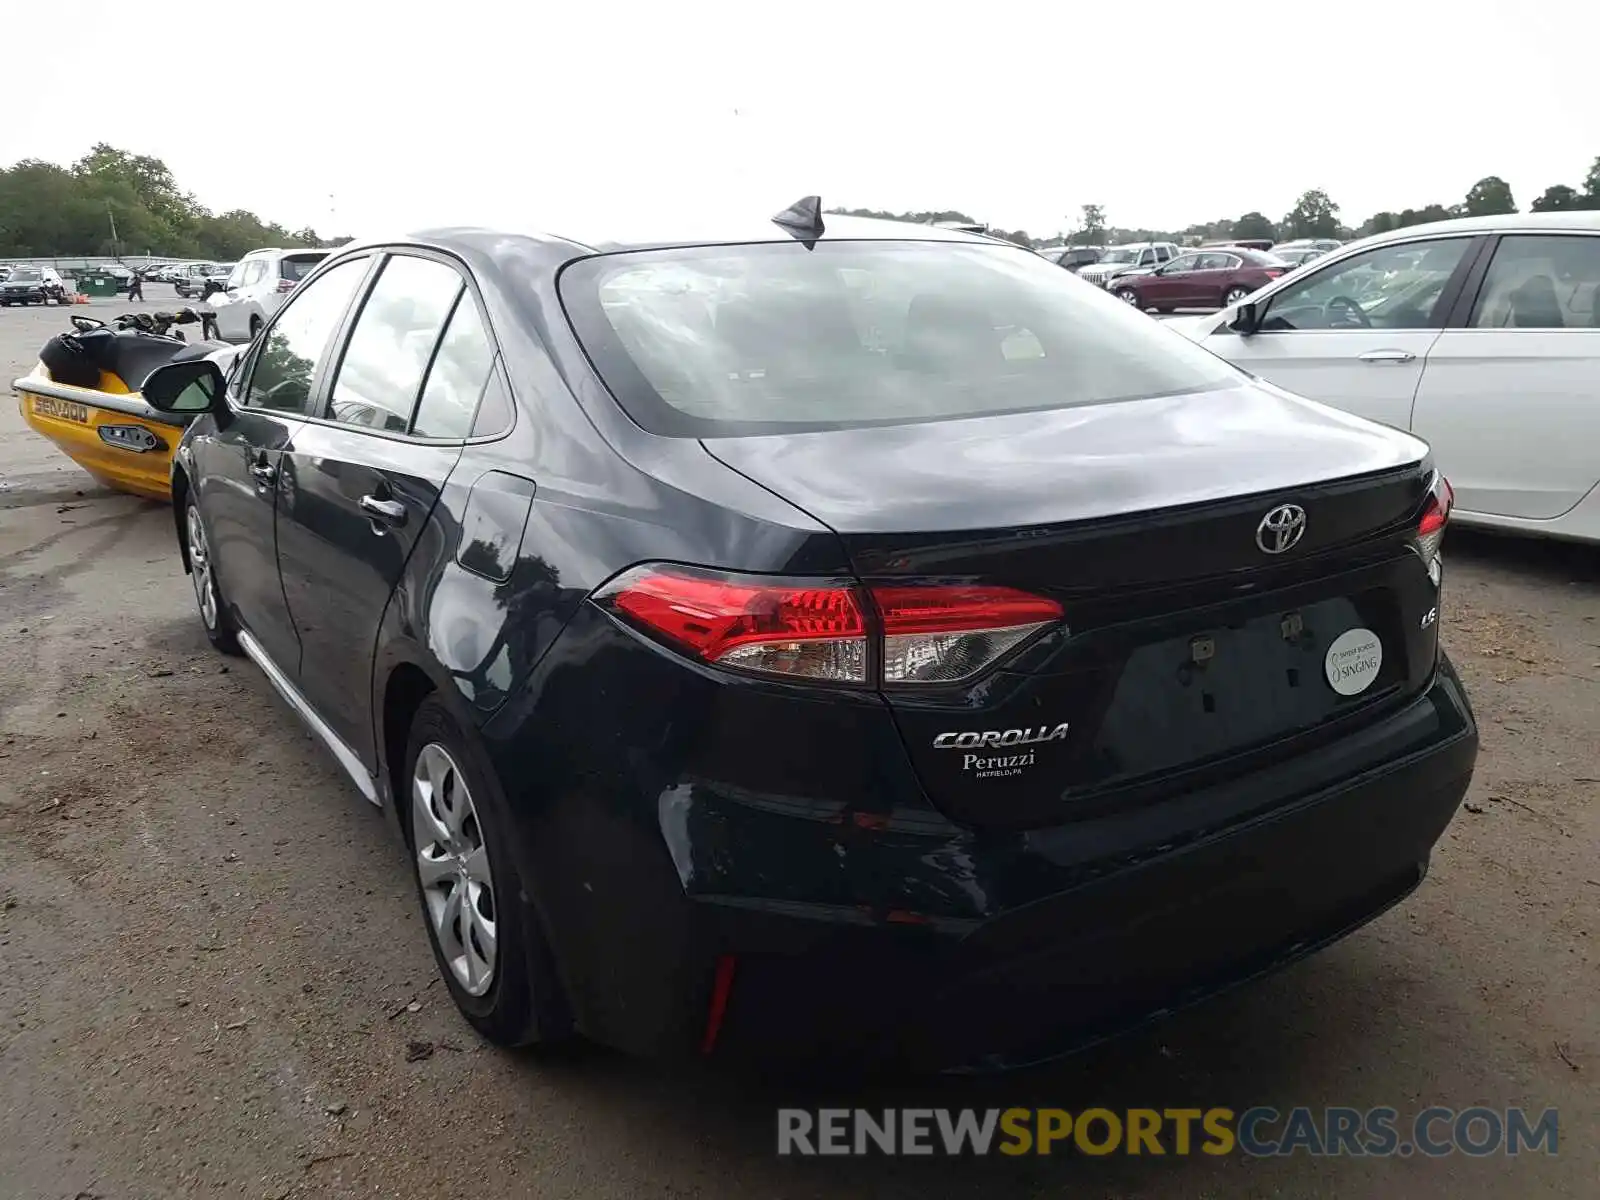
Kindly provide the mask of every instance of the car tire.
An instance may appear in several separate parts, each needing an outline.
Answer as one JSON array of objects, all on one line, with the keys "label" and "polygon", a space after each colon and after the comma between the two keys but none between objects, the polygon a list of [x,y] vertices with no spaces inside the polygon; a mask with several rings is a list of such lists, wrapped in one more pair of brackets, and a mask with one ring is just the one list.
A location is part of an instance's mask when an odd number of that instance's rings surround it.
[{"label": "car tire", "polygon": [[1118,299],[1132,306],[1143,309],[1137,292],[1133,289],[1124,287],[1116,289],[1114,293]]},{"label": "car tire", "polygon": [[237,638],[237,628],[224,602],[216,580],[209,542],[196,500],[191,494],[186,500],[184,528],[190,577],[196,596],[197,606],[207,638],[215,648],[223,653],[236,656],[242,653]]},{"label": "car tire", "polygon": [[431,696],[421,703],[411,723],[403,772],[392,788],[408,834],[414,878],[425,925],[440,974],[461,1014],[486,1039],[499,1046],[553,1046],[572,1040],[573,1024],[538,917],[510,847],[510,820],[490,769],[445,705]]},{"label": "car tire", "polygon": [[1227,307],[1238,302],[1250,294],[1250,290],[1245,288],[1236,286],[1225,291],[1222,301],[1222,307]]}]

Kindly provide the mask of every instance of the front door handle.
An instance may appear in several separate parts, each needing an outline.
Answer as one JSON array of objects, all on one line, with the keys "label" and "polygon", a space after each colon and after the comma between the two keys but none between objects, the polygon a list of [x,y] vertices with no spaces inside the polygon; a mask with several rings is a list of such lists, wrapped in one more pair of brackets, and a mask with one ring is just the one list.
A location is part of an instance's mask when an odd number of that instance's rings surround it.
[{"label": "front door handle", "polygon": [[397,500],[380,498],[371,494],[360,497],[359,506],[363,513],[375,521],[394,526],[403,525],[406,519],[407,511],[405,505]]},{"label": "front door handle", "polygon": [[1366,352],[1359,355],[1359,361],[1377,363],[1406,363],[1415,359],[1415,354],[1404,350],[1386,349]]},{"label": "front door handle", "polygon": [[277,473],[274,466],[264,462],[252,464],[249,468],[250,472],[262,486],[270,486],[275,482]]}]

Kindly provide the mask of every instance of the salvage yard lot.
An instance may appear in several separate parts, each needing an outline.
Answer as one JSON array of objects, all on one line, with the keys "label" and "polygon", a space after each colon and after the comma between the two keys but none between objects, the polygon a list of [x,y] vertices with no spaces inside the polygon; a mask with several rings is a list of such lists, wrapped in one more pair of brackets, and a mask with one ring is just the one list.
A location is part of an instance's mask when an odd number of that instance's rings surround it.
[{"label": "salvage yard lot", "polygon": [[[1057,1067],[1017,1078],[828,1090],[658,1067],[592,1051],[548,1061],[486,1049],[454,1011],[436,978],[399,844],[247,661],[221,658],[206,645],[164,508],[103,492],[23,426],[9,397],[0,408],[0,1197],[17,1198],[448,1196],[787,1196],[1448,1197],[1591,1195],[1600,1174],[1600,1008],[1595,942],[1600,912],[1600,553],[1589,549],[1450,534],[1443,636],[1471,691],[1483,730],[1478,777],[1419,894],[1357,935],[1281,975]],[[774,1108],[819,1103],[874,1106],[1348,1106],[1560,1108],[1560,1155],[1507,1159],[1277,1160],[777,1161]],[[23,373],[66,309],[0,312],[0,379]],[[149,308],[173,304],[167,288],[151,286]],[[104,300],[89,311],[108,316],[128,306]]]}]

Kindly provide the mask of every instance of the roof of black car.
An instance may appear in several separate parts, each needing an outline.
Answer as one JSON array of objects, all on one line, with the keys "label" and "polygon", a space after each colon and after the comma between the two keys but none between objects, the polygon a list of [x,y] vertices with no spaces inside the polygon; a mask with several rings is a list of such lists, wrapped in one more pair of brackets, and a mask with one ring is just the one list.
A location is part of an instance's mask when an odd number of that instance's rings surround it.
[{"label": "roof of black car", "polygon": [[[802,239],[800,235],[774,222],[769,215],[743,215],[732,219],[707,217],[691,222],[651,220],[647,213],[636,222],[581,229],[567,228],[546,229],[491,227],[437,229],[416,233],[415,240],[444,245],[460,241],[478,242],[503,236],[526,237],[541,241],[566,242],[584,251],[607,252],[707,245],[733,245]],[[862,240],[907,240],[956,243],[996,243],[992,237],[918,223],[824,214],[821,241]]]}]

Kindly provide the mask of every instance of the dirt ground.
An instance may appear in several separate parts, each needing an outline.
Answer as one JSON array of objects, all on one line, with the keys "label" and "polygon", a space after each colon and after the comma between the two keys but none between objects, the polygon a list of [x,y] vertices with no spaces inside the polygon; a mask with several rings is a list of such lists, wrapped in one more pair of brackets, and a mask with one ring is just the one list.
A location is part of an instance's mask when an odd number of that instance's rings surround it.
[{"label": "dirt ground", "polygon": [[[0,1200],[130,1200],[145,1197],[996,1197],[1577,1197],[1600,1189],[1600,974],[1595,946],[1600,905],[1600,551],[1451,534],[1443,635],[1472,692],[1483,728],[1479,774],[1418,895],[1359,934],[1277,977],[1050,1070],[1003,1080],[947,1081],[832,1095],[659,1067],[596,1051],[554,1061],[487,1049],[455,1014],[436,977],[399,845],[251,665],[209,651],[162,507],[102,492],[24,427],[9,398],[0,407]],[[1390,1105],[1410,1114],[1428,1105],[1558,1107],[1562,1136],[1557,1157],[1337,1159],[777,1160],[773,1107],[822,1102],[880,1105]],[[22,372],[66,315],[56,310],[0,310],[0,385]]]}]

